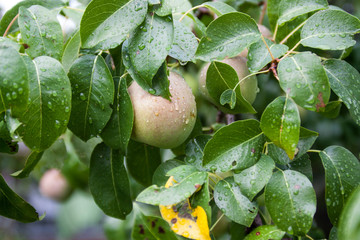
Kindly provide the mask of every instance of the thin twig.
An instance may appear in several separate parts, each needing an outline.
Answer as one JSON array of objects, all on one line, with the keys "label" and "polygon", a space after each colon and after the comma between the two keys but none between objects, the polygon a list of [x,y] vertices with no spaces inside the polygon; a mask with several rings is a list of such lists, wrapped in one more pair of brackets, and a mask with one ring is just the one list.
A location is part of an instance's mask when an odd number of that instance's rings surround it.
[{"label": "thin twig", "polygon": [[203,5],[200,5],[196,6],[192,8],[185,12],[179,20],[180,23],[183,19],[184,19],[186,15],[190,13],[192,11],[202,7],[206,7]]},{"label": "thin twig", "polygon": [[313,238],[306,234],[305,236],[311,240],[315,240]]},{"label": "thin twig", "polygon": [[3,36],[4,38],[8,33],[13,24],[19,16],[19,14],[17,14],[12,20],[8,26]]},{"label": "thin twig", "polygon": [[301,41],[301,39],[294,47],[283,56],[280,60],[280,61],[288,56],[300,45]]},{"label": "thin twig", "polygon": [[64,8],[66,9],[73,10],[81,12],[84,12],[86,10],[76,8],[72,8],[72,7],[65,6]]},{"label": "thin twig", "polygon": [[224,213],[223,213],[212,226],[210,229],[210,233],[214,228],[220,221],[224,215]]},{"label": "thin twig", "polygon": [[278,30],[278,26],[279,28],[278,24],[276,24],[273,37],[273,42],[276,42],[276,38]]},{"label": "thin twig", "polygon": [[267,43],[266,42],[266,41],[263,35],[261,35],[262,40],[264,43],[268,51],[269,52],[273,62],[274,58],[275,60],[274,56],[273,56],[271,51]]},{"label": "thin twig", "polygon": [[259,20],[258,24],[260,24],[260,26],[263,22],[264,17],[266,13],[267,5],[267,1],[265,1],[263,5],[263,7]]},{"label": "thin twig", "polygon": [[311,149],[306,152],[320,153],[322,151],[319,150]]},{"label": "thin twig", "polygon": [[264,73],[268,73],[270,70],[268,69],[266,70],[250,74],[241,79],[235,86],[233,89],[233,90],[237,88],[240,83],[246,79],[252,76]]},{"label": "thin twig", "polygon": [[284,44],[290,37],[304,25],[307,21],[306,19],[304,22],[303,22],[299,25],[284,38],[280,43],[280,44]]}]

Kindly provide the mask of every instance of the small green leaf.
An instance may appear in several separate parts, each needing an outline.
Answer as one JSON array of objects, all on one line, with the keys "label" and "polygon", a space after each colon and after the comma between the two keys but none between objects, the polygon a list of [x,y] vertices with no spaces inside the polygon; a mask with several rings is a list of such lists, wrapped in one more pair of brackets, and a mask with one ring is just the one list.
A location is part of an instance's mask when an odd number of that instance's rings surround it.
[{"label": "small green leaf", "polygon": [[220,180],[216,185],[214,191],[214,199],[216,204],[219,208],[228,218],[237,223],[249,227],[252,223],[257,214],[258,209],[255,203],[253,203],[242,194],[240,189],[234,181],[233,178],[227,178],[224,180]]},{"label": "small green leaf", "polygon": [[255,164],[261,156],[262,149],[265,142],[265,138],[261,131],[259,122],[250,118],[249,120],[237,121],[229,125],[222,128],[216,132],[211,140],[205,145],[203,163],[204,167],[209,168],[213,171],[220,171],[225,172],[234,169],[245,169]]},{"label": "small green leaf", "polygon": [[103,142],[95,147],[91,157],[89,179],[89,186],[92,194],[97,205],[108,215],[116,218],[125,219],[126,215],[130,213],[132,209],[132,201],[130,195],[130,186],[129,181],[124,163],[124,156],[121,151],[108,148]]},{"label": "small green leaf", "polygon": [[191,3],[187,0],[162,0],[161,7],[155,10],[155,13],[160,16],[165,16],[169,15],[173,13],[178,13],[185,12],[191,8],[192,7]]},{"label": "small green leaf", "polygon": [[50,57],[42,56],[32,60],[28,57],[24,57],[29,74],[30,84],[29,104],[27,109],[19,119],[24,123],[19,127],[18,132],[27,146],[33,150],[38,151],[42,151],[50,147],[66,129],[69,120],[71,109],[71,87],[70,82],[60,62]]},{"label": "small green leaf", "polygon": [[79,31],[76,31],[74,35],[70,38],[68,40],[64,46],[64,47],[61,60],[63,66],[66,73],[68,73],[70,68],[75,60],[78,58],[80,48],[81,44],[80,33]]},{"label": "small green leaf", "polygon": [[148,13],[143,24],[141,24],[131,36],[129,40],[128,51],[131,64],[139,75],[146,81],[149,86],[152,86],[152,80],[167,56],[171,47],[173,40],[173,25],[171,17],[160,17],[152,13]]},{"label": "small green leaf", "polygon": [[183,179],[196,172],[198,172],[198,171],[194,166],[188,165],[183,165],[176,167],[170,170],[166,175],[170,177],[172,175],[175,180],[175,181],[179,182],[183,180]]},{"label": "small green leaf", "polygon": [[125,154],[127,147],[129,141],[131,136],[133,125],[134,115],[131,100],[129,94],[127,90],[127,84],[125,78],[120,78],[114,77],[115,93],[115,99],[113,105],[113,111],[109,121],[108,122],[101,133],[101,137],[107,145],[114,149],[119,149]]},{"label": "small green leaf", "polygon": [[336,10],[325,10],[317,13],[310,17],[302,29],[301,34],[301,44],[308,47],[317,48],[325,50],[342,50],[351,47],[357,42],[353,40],[353,35],[360,32],[360,20],[354,16],[344,11]]},{"label": "small green leaf", "polygon": [[282,0],[280,5],[279,6],[279,18],[277,21],[278,24],[281,25],[286,22],[290,21],[299,16],[308,13],[327,8],[328,4],[326,0]]},{"label": "small green leaf", "polygon": [[176,159],[170,159],[172,160],[168,160],[160,164],[155,171],[152,178],[152,183],[159,186],[164,186],[168,180],[169,178],[170,177],[166,175],[171,169],[175,168],[184,164],[183,162]]},{"label": "small green leaf", "polygon": [[212,11],[219,17],[224,14],[230,13],[233,12],[237,12],[234,8],[225,3],[219,1],[215,2],[213,2],[209,1],[202,4],[205,7]]},{"label": "small green leaf", "polygon": [[360,186],[353,191],[353,192],[350,196],[345,205],[340,217],[338,228],[338,236],[339,240],[354,239],[360,239],[360,228],[359,230],[360,222]]},{"label": "small green leaf", "polygon": [[236,102],[236,93],[235,91],[231,89],[227,89],[221,94],[220,99],[220,104],[222,105],[229,104],[230,108],[233,109],[234,109]]},{"label": "small green leaf", "polygon": [[190,140],[186,146],[186,150],[185,151],[186,155],[185,159],[184,159],[186,163],[195,167],[200,171],[209,171],[209,169],[205,168],[202,166],[204,151],[204,149],[207,143],[211,138],[211,136],[209,135],[200,135],[194,138],[195,139]]},{"label": "small green leaf", "polygon": [[309,52],[303,52],[284,59],[278,64],[278,73],[280,81],[280,85],[284,92],[288,93],[290,97],[292,97],[297,104],[309,110],[319,112],[325,107],[329,100],[330,94],[330,88],[329,81],[323,66],[322,65],[319,57]]},{"label": "small green leaf", "polygon": [[149,204],[156,205],[164,205],[166,206],[178,203],[185,200],[191,196],[207,179],[208,174],[205,172],[195,172],[185,178],[180,182],[171,187],[167,188],[163,187],[159,187],[155,185],[149,187],[139,194],[136,201]]},{"label": "small green leaf", "polygon": [[63,36],[61,27],[59,22],[58,22],[56,14],[45,8],[41,6],[36,5],[29,8],[20,7],[19,12],[19,18],[18,20],[22,39],[28,46],[25,51],[30,57],[35,58],[39,56],[49,56],[59,60],[61,57],[63,42]]},{"label": "small green leaf", "polygon": [[360,74],[356,69],[346,62],[342,60],[327,60],[324,64],[325,69],[329,79],[332,90],[339,96],[349,110],[350,114],[358,125],[360,125],[360,108],[359,104],[360,100]]},{"label": "small green leaf", "polygon": [[[262,40],[259,40],[259,41],[253,44],[249,47],[247,66],[248,66],[250,72],[254,73],[259,71],[272,61],[271,55],[270,54],[266,46]],[[270,40],[269,39],[265,39],[274,58],[278,58],[284,55],[288,50],[288,46],[281,44],[276,44]]]},{"label": "small green leaf", "polygon": [[290,170],[280,171],[273,174],[265,189],[265,203],[273,221],[280,229],[296,236],[305,235],[310,230],[316,209],[316,197],[315,192],[311,183],[306,176],[298,172]]},{"label": "small green leaf", "polygon": [[26,223],[38,221],[39,219],[38,213],[36,211],[30,204],[25,201],[10,188],[5,181],[2,175],[0,175],[0,196],[1,202],[0,215],[22,222]]},{"label": "small green leaf", "polygon": [[261,35],[255,21],[249,16],[243,13],[237,12],[231,12],[233,13],[228,13],[221,16],[209,24],[206,31],[206,36],[201,39],[196,54],[197,58],[204,61],[221,60],[227,57],[233,57],[237,55],[253,43],[258,41]]},{"label": "small green leaf", "polygon": [[151,216],[145,216],[137,206],[135,214],[135,220],[134,225],[132,230],[131,239],[138,240],[146,239],[151,240],[163,239],[170,240],[177,240],[175,233],[171,229],[169,225],[166,221],[159,217]]},{"label": "small green leaf", "polygon": [[234,173],[234,180],[239,186],[243,195],[245,195],[251,202],[255,196],[261,191],[268,182],[272,175],[275,165],[274,161],[270,157],[266,155],[262,155],[262,156],[256,164],[251,167],[244,170],[239,173]]},{"label": "small green leaf", "polygon": [[325,170],[325,182],[326,186],[325,191],[325,196],[328,216],[333,225],[337,225],[342,210],[344,206],[352,191],[359,185],[360,179],[360,165],[359,161],[351,152],[344,148],[339,146],[331,146],[320,152],[320,156]]},{"label": "small green leaf", "polygon": [[12,47],[16,49],[16,51],[20,51],[21,45],[16,42],[11,40],[11,39],[4,37],[0,37],[0,46],[8,47]]},{"label": "small green leaf", "polygon": [[260,126],[265,135],[276,145],[284,149],[290,159],[294,159],[297,143],[298,145],[300,130],[300,116],[296,105],[290,98],[284,97],[278,97],[266,107],[261,117],[261,122]]},{"label": "small green leaf", "polygon": [[173,23],[174,25],[174,37],[173,42],[171,48],[168,55],[182,62],[186,62],[194,60],[195,55],[197,47],[198,47],[198,42],[195,35],[192,32],[190,28],[186,26],[182,23],[176,20],[175,19]]},{"label": "small green leaf", "polygon": [[159,148],[154,147],[141,143],[136,142],[131,140],[129,143],[127,151],[126,162],[127,168],[131,175],[140,183],[145,186],[148,186],[152,184],[152,178],[154,173],[157,168],[161,163],[161,157]]},{"label": "small green leaf", "polygon": [[270,240],[268,239],[275,240],[281,240],[285,234],[285,232],[280,230],[277,226],[273,225],[262,225],[264,226],[260,226],[255,229],[244,238],[244,240]]},{"label": "small green leaf", "polygon": [[[342,101],[330,101],[326,106],[323,112],[319,112],[322,116],[333,119],[339,116],[342,105]],[[331,80],[331,76],[328,75],[330,82]]]},{"label": "small green leaf", "polygon": [[87,55],[83,55],[75,61],[70,70],[68,75],[70,80],[73,91],[72,106],[72,111],[68,126],[70,130],[84,141],[85,141],[101,133],[102,130],[110,119],[113,110],[110,105],[114,103],[114,83],[110,72],[102,56]]},{"label": "small green leaf", "polygon": [[196,192],[190,200],[190,204],[194,210],[197,206],[201,206],[203,208],[206,213],[209,225],[211,222],[212,213],[212,209],[210,205],[210,201],[212,200],[210,196],[209,178],[208,177],[204,184],[201,188],[200,191]]},{"label": "small green leaf", "polygon": [[29,175],[33,170],[41,158],[42,158],[43,152],[35,152],[33,151],[27,158],[23,169],[11,174],[13,177],[20,178],[25,178],[29,176]]},{"label": "small green leaf", "polygon": [[0,46],[0,59],[3,59],[0,62],[0,80],[1,78],[0,87],[0,93],[1,97],[0,108],[0,113],[4,112],[5,110],[10,109],[13,116],[16,117],[20,116],[26,108],[28,103],[29,89],[29,82],[26,64],[20,54],[13,47]]},{"label": "small green leaf", "polygon": [[93,0],[87,7],[82,18],[80,28],[82,47],[89,48],[95,47],[102,49],[107,49],[114,48],[122,43],[133,30],[142,23],[146,15],[148,5],[147,1],[141,0],[124,0],[114,1],[110,3],[106,0]]},{"label": "small green leaf", "polygon": [[[238,113],[256,113],[255,109],[251,105],[242,95],[241,88],[242,84],[238,84],[239,80],[238,76],[235,70],[229,65],[225,63],[214,61],[210,65],[207,71],[206,76],[206,87],[211,97],[216,103],[221,104],[220,99],[223,92],[229,89],[231,90],[235,88],[235,89],[236,97],[235,105],[234,109],[225,108],[221,108],[224,112],[233,113],[231,114]],[[247,79],[252,81],[256,81],[256,77],[255,79]]]}]

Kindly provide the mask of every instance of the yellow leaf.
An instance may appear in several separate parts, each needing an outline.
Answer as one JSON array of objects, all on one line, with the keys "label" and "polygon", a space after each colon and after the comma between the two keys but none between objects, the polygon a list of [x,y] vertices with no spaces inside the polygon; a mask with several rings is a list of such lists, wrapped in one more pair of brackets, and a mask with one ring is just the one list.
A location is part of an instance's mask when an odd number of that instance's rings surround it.
[{"label": "yellow leaf", "polygon": [[[195,208],[191,208],[188,198],[186,200],[180,203],[172,205],[166,206],[160,205],[160,211],[163,219],[167,221],[170,225],[172,230],[177,234],[190,239],[203,240],[210,240],[209,230],[207,218],[206,213],[202,207],[198,206]],[[177,181],[171,176],[167,182],[165,186],[167,188],[171,187]]]}]

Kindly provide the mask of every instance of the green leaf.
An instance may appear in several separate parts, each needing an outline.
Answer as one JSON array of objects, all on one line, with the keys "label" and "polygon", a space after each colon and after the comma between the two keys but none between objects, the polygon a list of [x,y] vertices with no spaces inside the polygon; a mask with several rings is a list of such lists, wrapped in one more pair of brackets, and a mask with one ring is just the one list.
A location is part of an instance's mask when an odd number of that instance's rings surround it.
[{"label": "green leaf", "polygon": [[21,46],[17,42],[13,41],[8,38],[4,37],[0,37],[0,46],[3,46],[7,48],[8,47],[12,47],[16,49],[16,51],[20,51]]},{"label": "green leaf", "polygon": [[278,97],[266,107],[261,117],[260,126],[265,135],[276,145],[284,149],[290,159],[293,159],[295,155],[297,145],[299,140],[300,128],[300,117],[298,109],[295,103],[290,98],[284,97]]},{"label": "green leaf", "polygon": [[196,53],[196,58],[205,61],[211,61],[216,59],[221,60],[227,57],[233,57],[237,55],[253,43],[258,41],[261,35],[258,29],[256,22],[249,16],[243,13],[237,12],[224,14],[210,23],[206,31],[206,36],[202,38]]},{"label": "green leaf", "polygon": [[359,104],[360,100],[360,74],[356,69],[346,62],[341,60],[327,60],[324,64],[325,69],[329,79],[332,90],[339,96],[349,110],[352,117],[359,126],[360,124],[360,108]]},{"label": "green leaf", "polygon": [[59,22],[58,22],[56,14],[45,8],[41,6],[36,5],[29,8],[20,7],[19,12],[19,18],[18,20],[22,39],[28,46],[25,51],[31,58],[35,58],[39,56],[49,56],[59,60],[61,56],[63,44],[63,35],[61,27]]},{"label": "green leaf", "polygon": [[334,227],[334,225],[331,229],[330,233],[329,234],[329,240],[338,240],[338,231],[337,227]]},{"label": "green leaf", "polygon": [[344,206],[352,191],[359,185],[360,181],[360,165],[359,161],[351,152],[344,148],[339,146],[331,146],[320,152],[320,156],[325,170],[325,182],[326,186],[325,191],[325,196],[328,216],[333,225],[337,225],[342,210]]},{"label": "green leaf", "polygon": [[237,121],[229,125],[222,128],[216,132],[211,140],[205,145],[203,163],[204,167],[209,168],[213,171],[220,171],[225,172],[234,169],[245,169],[255,164],[261,156],[262,149],[265,142],[265,138],[261,131],[259,122],[252,119],[247,120]]},{"label": "green leaf", "polygon": [[131,64],[139,75],[146,81],[149,86],[152,86],[152,80],[160,67],[163,63],[169,52],[173,41],[173,25],[171,17],[160,17],[152,13],[148,13],[143,24],[141,24],[131,36],[129,40],[128,52]]},{"label": "green leaf", "polygon": [[[259,40],[259,41],[251,45],[249,48],[247,65],[251,73],[254,73],[259,71],[272,61],[271,55],[270,54],[266,46],[262,40]],[[265,39],[266,42],[274,58],[278,58],[284,55],[288,50],[288,46],[281,44],[276,44],[270,40],[269,39]]]},{"label": "green leaf", "polygon": [[209,135],[200,135],[194,138],[195,139],[190,140],[186,146],[186,150],[185,151],[186,155],[185,159],[184,159],[186,163],[195,167],[200,171],[209,171],[210,169],[205,168],[202,166],[204,151],[204,149],[207,143],[211,138],[211,136]]},{"label": "green leaf", "polygon": [[136,180],[144,186],[148,186],[152,184],[152,178],[154,173],[157,168],[161,163],[161,157],[159,148],[154,147],[141,143],[136,142],[131,140],[128,146],[126,160],[127,169]]},{"label": "green leaf", "polygon": [[231,89],[227,89],[221,94],[220,99],[220,104],[222,105],[229,104],[230,108],[233,109],[234,109],[236,102],[236,93],[235,91]]},{"label": "green leaf", "polygon": [[228,218],[237,223],[249,227],[252,223],[257,214],[258,209],[255,203],[253,203],[242,194],[239,186],[234,182],[233,178],[227,178],[224,180],[220,180],[216,185],[214,191],[214,199],[216,204],[219,208]]},{"label": "green leaf", "polygon": [[36,166],[40,159],[42,158],[43,152],[35,152],[33,151],[27,158],[23,169],[11,174],[13,177],[20,178],[25,178],[29,176],[29,175],[33,170]]},{"label": "green leaf", "polygon": [[28,103],[29,87],[29,82],[27,70],[26,65],[23,59],[17,51],[13,47],[0,46],[0,59],[3,59],[0,62],[0,80],[1,78],[0,87],[0,94],[1,98],[0,107],[0,113],[4,112],[5,110],[10,109],[13,117],[17,117],[21,115],[26,108]]},{"label": "green leaf", "polygon": [[257,163],[251,167],[244,170],[239,173],[234,173],[234,181],[238,184],[243,195],[245,195],[251,202],[255,196],[261,191],[268,182],[272,175],[275,164],[271,157],[263,154]]},{"label": "green leaf", "polygon": [[188,10],[192,7],[191,3],[187,0],[162,0],[161,7],[155,10],[155,13],[160,16],[166,16],[171,14],[174,13],[186,12]]},{"label": "green leaf", "polygon": [[137,210],[135,214],[135,220],[134,225],[132,230],[131,239],[138,240],[144,239],[153,240],[163,239],[170,240],[177,240],[177,238],[175,234],[171,229],[169,225],[166,221],[159,217],[151,216],[146,216],[142,213],[140,209],[137,209]]},{"label": "green leaf", "polygon": [[123,219],[132,211],[132,201],[130,195],[130,186],[129,181],[124,163],[124,155],[118,150],[111,149],[103,143],[101,143],[95,147],[91,157],[89,179],[89,187],[96,203],[108,216]]},{"label": "green leaf", "polygon": [[209,1],[202,4],[205,7],[212,11],[219,17],[224,14],[230,13],[233,12],[237,12],[234,8],[225,3],[221,2],[213,2]]},{"label": "green leaf", "polygon": [[134,116],[133,109],[131,101],[129,94],[127,90],[127,84],[125,78],[120,78],[114,77],[115,93],[115,99],[113,105],[113,111],[109,121],[101,133],[101,137],[107,145],[114,149],[120,149],[125,155],[127,146],[131,136],[133,125]]},{"label": "green leaf", "polygon": [[175,181],[179,182],[183,180],[183,179],[196,172],[198,172],[198,171],[194,166],[188,165],[183,165],[176,167],[170,170],[166,175],[170,177],[172,175],[175,180]]},{"label": "green leaf", "polygon": [[180,182],[171,187],[167,188],[163,187],[159,187],[155,185],[150,186],[138,195],[136,201],[153,205],[164,205],[166,206],[178,203],[185,200],[191,196],[207,179],[208,174],[205,172],[195,172],[185,178]]},{"label": "green leaf", "polygon": [[315,192],[311,183],[306,176],[298,172],[290,170],[280,171],[273,174],[265,189],[265,203],[273,221],[280,229],[296,236],[305,235],[310,230],[316,209],[316,197]]},{"label": "green leaf", "polygon": [[30,81],[30,85],[29,104],[20,119],[23,124],[19,127],[18,132],[27,146],[33,150],[40,152],[50,147],[66,129],[69,120],[71,108],[71,86],[68,78],[60,62],[50,57],[42,56],[32,60],[28,57],[23,58],[27,65]]},{"label": "green leaf", "polygon": [[[212,99],[219,105],[221,104],[220,99],[223,92],[229,89],[231,90],[233,89],[235,90],[236,96],[236,103],[234,109],[222,108],[223,111],[234,114],[235,113],[256,113],[255,109],[251,105],[242,95],[241,88],[242,84],[239,84],[239,79],[237,74],[235,70],[229,65],[225,63],[214,61],[210,65],[207,71],[206,76],[206,87]],[[256,81],[256,77],[255,79],[250,79]],[[234,88],[237,84],[237,87],[234,89]]]},{"label": "green leaf", "polygon": [[1,202],[0,215],[25,223],[34,222],[39,220],[38,214],[34,208],[13,191],[10,188],[5,181],[2,175],[0,175],[0,196]]},{"label": "green leaf", "polygon": [[168,55],[182,62],[186,62],[194,60],[195,55],[197,47],[198,47],[198,42],[195,35],[192,32],[190,28],[186,26],[182,23],[176,20],[175,19],[173,23],[174,25],[174,37],[173,42],[171,48]]},{"label": "green leaf", "polygon": [[[23,7],[27,8],[32,6],[33,5],[40,5],[49,9],[65,6],[65,2],[61,0],[45,0],[47,1],[41,0],[25,0],[27,1],[22,1],[18,3],[5,13],[1,19],[0,24],[0,35],[3,35],[5,32],[10,23],[16,16],[19,12],[19,7]],[[18,25],[17,21],[15,21],[10,29],[9,28],[9,33],[14,33],[12,32],[18,31]]]},{"label": "green leaf", "polygon": [[209,225],[211,222],[212,213],[212,209],[210,205],[211,200],[212,200],[210,196],[209,178],[207,178],[204,184],[198,192],[196,192],[190,200],[190,204],[194,210],[197,206],[201,206],[204,210],[207,216],[208,222]]},{"label": "green leaf", "polygon": [[166,175],[171,169],[175,168],[184,164],[183,162],[176,159],[170,159],[172,160],[168,160],[160,164],[155,171],[152,178],[152,183],[159,186],[164,186],[168,180],[169,178],[170,177]]},{"label": "green leaf", "polygon": [[336,10],[325,10],[317,13],[310,17],[302,29],[301,34],[301,44],[304,46],[326,50],[342,50],[351,47],[357,42],[353,40],[353,35],[360,32],[360,20],[354,16],[344,11]]},{"label": "green leaf", "polygon": [[146,15],[148,5],[147,1],[141,0],[121,0],[108,2],[108,0],[93,0],[87,7],[82,18],[80,28],[80,32],[82,44],[82,47],[89,48],[95,47],[102,49],[108,49],[113,48],[121,44],[131,32],[135,30],[143,21]]},{"label": "green leaf", "polygon": [[81,44],[80,33],[79,31],[76,31],[74,35],[70,38],[68,40],[64,46],[64,47],[61,60],[63,66],[66,73],[68,73],[73,63],[78,57]]},{"label": "green leaf", "polygon": [[72,106],[72,110],[68,128],[84,141],[86,141],[100,133],[110,119],[112,112],[111,104],[114,102],[114,83],[110,72],[102,56],[87,55],[83,55],[75,61],[70,70],[68,75],[70,80],[73,91]]},{"label": "green leaf", "polygon": [[280,25],[284,24],[286,22],[290,21],[299,16],[308,13],[327,8],[328,4],[326,0],[282,0],[280,5],[279,6],[279,18],[276,22]]},{"label": "green leaf", "polygon": [[[335,118],[339,116],[342,105],[342,101],[330,101],[326,106],[323,112],[320,112],[321,115],[327,118],[331,118],[331,119]],[[331,80],[331,76],[328,75],[329,79],[330,82]]]},{"label": "green leaf", "polygon": [[322,65],[319,57],[309,52],[303,52],[284,59],[278,64],[278,73],[281,88],[292,97],[297,104],[309,110],[319,112],[325,107],[329,100],[330,94],[330,87],[327,75]]},{"label": "green leaf", "polygon": [[285,234],[285,232],[280,230],[277,226],[273,225],[262,225],[264,226],[260,226],[255,229],[244,238],[244,240],[270,240],[268,239],[275,240],[281,240]]},{"label": "green leaf", "polygon": [[293,170],[297,171],[303,174],[312,182],[313,180],[313,175],[312,170],[311,161],[308,154],[305,154],[300,157],[289,163],[290,169]]},{"label": "green leaf", "polygon": [[338,227],[338,236],[339,240],[354,239],[360,239],[360,228],[359,230],[360,222],[360,187],[357,187],[353,192],[347,201],[341,214]]},{"label": "green leaf", "polygon": [[267,0],[267,9],[270,26],[273,31],[274,31],[277,24],[277,23],[279,16],[279,10],[281,1],[277,0]]}]

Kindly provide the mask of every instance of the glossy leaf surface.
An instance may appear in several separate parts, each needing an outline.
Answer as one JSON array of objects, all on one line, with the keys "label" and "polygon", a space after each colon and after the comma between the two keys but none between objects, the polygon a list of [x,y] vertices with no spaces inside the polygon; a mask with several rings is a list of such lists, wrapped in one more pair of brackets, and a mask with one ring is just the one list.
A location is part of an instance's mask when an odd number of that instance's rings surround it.
[{"label": "glossy leaf surface", "polygon": [[277,240],[281,240],[285,234],[285,232],[281,230],[277,227],[274,225],[262,225],[264,226],[260,226],[255,229],[243,239],[246,240],[270,240],[268,239]]}]

